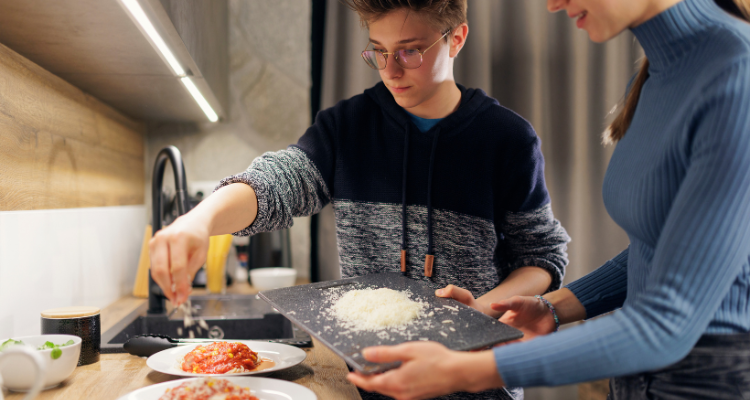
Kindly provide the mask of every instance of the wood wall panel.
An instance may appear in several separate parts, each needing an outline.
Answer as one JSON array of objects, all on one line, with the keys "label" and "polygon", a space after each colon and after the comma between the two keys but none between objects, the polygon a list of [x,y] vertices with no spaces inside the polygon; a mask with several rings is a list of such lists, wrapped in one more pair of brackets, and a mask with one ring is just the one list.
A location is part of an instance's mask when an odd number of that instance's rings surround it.
[{"label": "wood wall panel", "polygon": [[145,125],[132,120],[0,44],[0,211],[135,205],[144,203],[144,143]]}]

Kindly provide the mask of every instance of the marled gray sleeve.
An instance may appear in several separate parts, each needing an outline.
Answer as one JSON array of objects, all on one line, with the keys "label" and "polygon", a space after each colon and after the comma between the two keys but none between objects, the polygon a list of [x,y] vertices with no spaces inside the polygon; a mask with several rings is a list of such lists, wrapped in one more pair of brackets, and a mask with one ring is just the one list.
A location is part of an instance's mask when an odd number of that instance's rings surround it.
[{"label": "marled gray sleeve", "polygon": [[268,152],[255,159],[245,172],[225,178],[219,184],[216,190],[233,183],[244,183],[250,185],[255,191],[258,201],[258,213],[256,219],[251,225],[235,234],[242,236],[252,235],[256,233],[289,228],[293,223],[293,217],[309,216],[319,211],[330,202],[331,198],[327,185],[319,171],[303,151],[293,146],[285,150],[274,152]]},{"label": "marled gray sleeve", "polygon": [[561,286],[568,262],[567,253],[567,243],[571,240],[565,230],[553,215],[550,203],[537,209],[524,212],[507,212],[501,226],[501,230],[505,238],[505,244],[509,265],[511,270],[526,266],[536,266],[549,271],[553,279],[548,291],[558,290]]}]

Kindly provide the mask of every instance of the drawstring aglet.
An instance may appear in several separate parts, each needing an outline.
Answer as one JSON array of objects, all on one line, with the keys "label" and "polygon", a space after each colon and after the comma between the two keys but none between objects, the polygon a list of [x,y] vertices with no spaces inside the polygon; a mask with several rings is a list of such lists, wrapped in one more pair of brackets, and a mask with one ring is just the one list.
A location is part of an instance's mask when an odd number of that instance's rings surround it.
[{"label": "drawstring aglet", "polygon": [[429,254],[427,254],[425,258],[425,266],[424,275],[427,277],[432,277],[433,269],[434,256]]}]

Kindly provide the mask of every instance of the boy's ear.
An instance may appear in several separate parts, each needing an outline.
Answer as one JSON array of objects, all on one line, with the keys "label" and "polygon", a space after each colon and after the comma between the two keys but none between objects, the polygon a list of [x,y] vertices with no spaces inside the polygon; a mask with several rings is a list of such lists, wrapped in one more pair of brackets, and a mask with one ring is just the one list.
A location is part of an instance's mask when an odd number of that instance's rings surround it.
[{"label": "boy's ear", "polygon": [[463,23],[457,27],[449,34],[450,48],[449,56],[452,58],[457,56],[460,51],[463,47],[466,41],[469,31],[468,25],[465,23]]}]

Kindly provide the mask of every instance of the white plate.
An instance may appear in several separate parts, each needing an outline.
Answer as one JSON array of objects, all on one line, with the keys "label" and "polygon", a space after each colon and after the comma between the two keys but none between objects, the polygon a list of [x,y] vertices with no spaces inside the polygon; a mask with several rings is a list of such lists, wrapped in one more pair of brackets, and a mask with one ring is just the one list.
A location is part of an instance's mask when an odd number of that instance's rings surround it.
[{"label": "white plate", "polygon": [[205,345],[210,344],[210,342],[199,344],[181,345],[177,347],[163,350],[150,356],[147,360],[147,365],[156,371],[171,375],[190,377],[211,376],[227,377],[231,376],[254,375],[266,375],[270,373],[292,367],[304,361],[307,355],[305,351],[299,348],[283,344],[259,341],[237,340],[222,340],[228,342],[238,342],[247,345],[252,351],[257,352],[261,359],[270,359],[276,364],[272,367],[258,371],[252,371],[240,373],[226,374],[201,374],[185,372],[180,369],[180,365],[185,355],[200,345]]},{"label": "white plate", "polygon": [[[250,388],[252,394],[262,400],[317,400],[317,396],[309,389],[298,384],[281,380],[268,378],[225,376],[220,379],[225,379],[237,385]],[[191,379],[180,379],[153,385],[136,390],[119,398],[118,400],[157,400],[165,393],[168,388],[173,388],[185,382],[202,378],[193,378]]]}]

